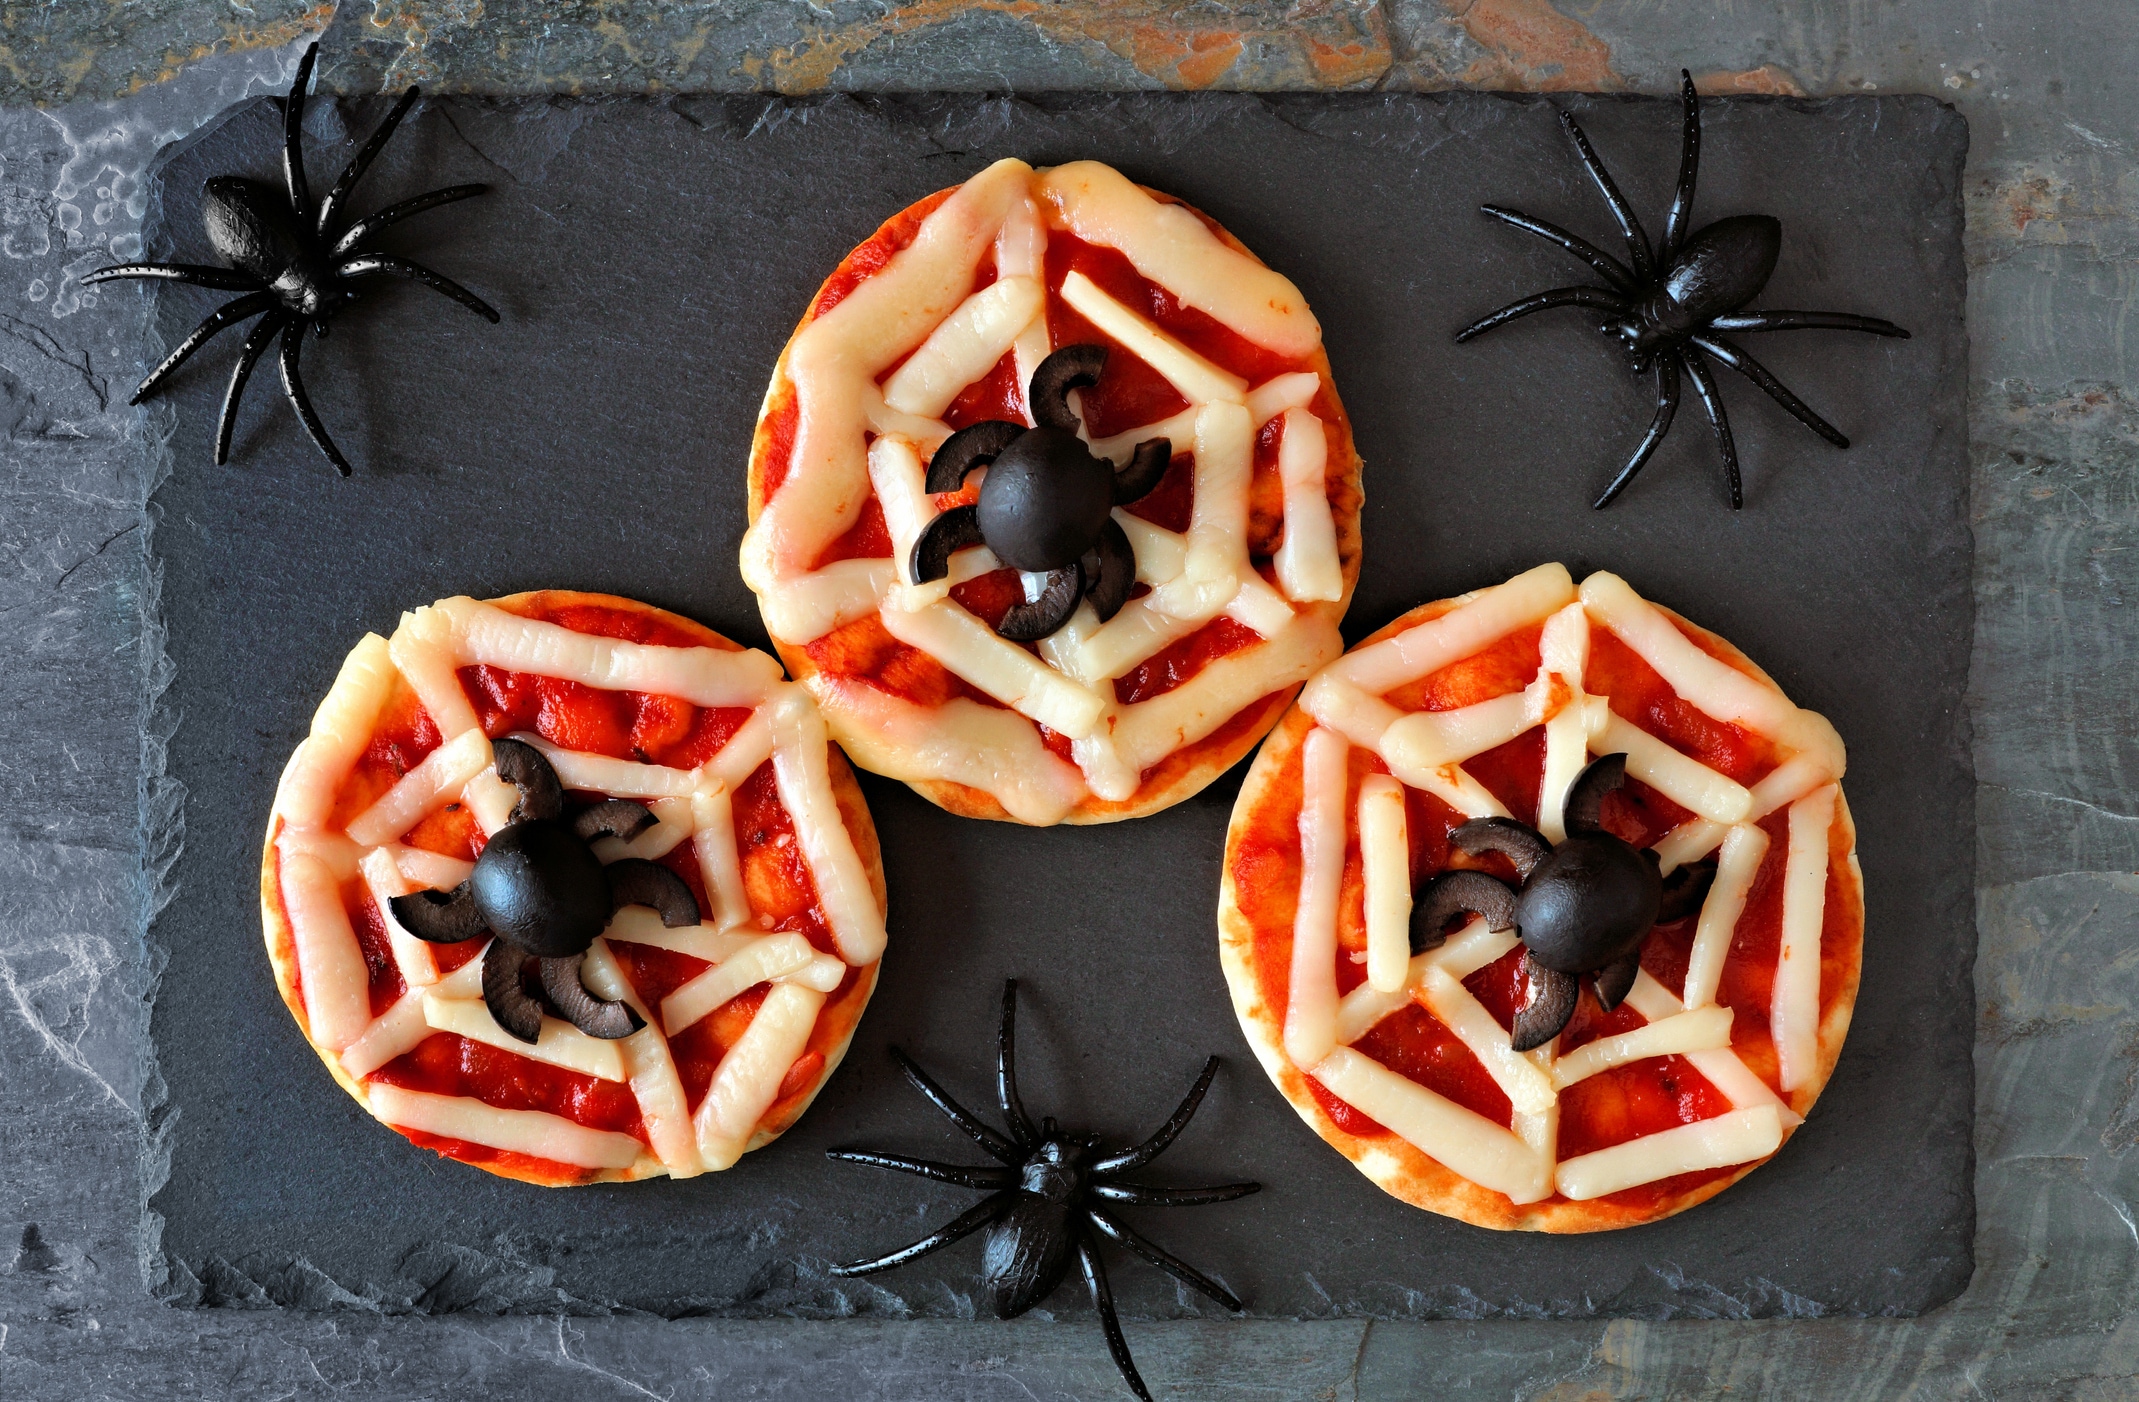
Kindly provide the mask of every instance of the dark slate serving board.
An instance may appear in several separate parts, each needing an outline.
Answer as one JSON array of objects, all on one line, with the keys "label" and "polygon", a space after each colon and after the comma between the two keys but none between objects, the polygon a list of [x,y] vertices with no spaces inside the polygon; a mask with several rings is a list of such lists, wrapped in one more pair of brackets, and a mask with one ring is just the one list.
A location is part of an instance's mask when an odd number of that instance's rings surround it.
[{"label": "dark slate serving board", "polygon": [[[178,893],[151,932],[167,955],[152,1028],[176,1113],[169,1182],[152,1200],[179,1302],[960,1315],[973,1310],[974,1244],[858,1285],[828,1281],[824,1264],[897,1247],[962,1209],[970,1194],[825,1161],[843,1143],[972,1158],[888,1063],[900,1043],[969,1101],[984,1102],[996,996],[1005,975],[1025,979],[1027,1103],[1113,1137],[1141,1136],[1162,1118],[1210,1050],[1227,1062],[1203,1113],[1154,1176],[1176,1184],[1255,1176],[1268,1190],[1246,1203],[1133,1217],[1267,1315],[1912,1313],[1953,1297],[1971,1272],[1972,787],[1962,706],[1972,615],[1966,506],[1960,117],[1927,98],[1710,102],[1699,214],[1776,213],[1787,241],[1765,304],[1882,313],[1917,333],[1904,343],[1819,333],[1759,340],[1767,364],[1857,440],[1847,455],[1826,447],[1735,376],[1723,386],[1747,466],[1747,509],[1724,509],[1710,440],[1693,402],[1641,481],[1607,514],[1585,506],[1648,422],[1647,394],[1581,319],[1560,313],[1457,348],[1452,329],[1513,296],[1579,279],[1564,256],[1475,212],[1498,200],[1605,239],[1606,217],[1544,101],[1473,95],[1263,99],[1208,95],[1002,101],[976,98],[499,105],[453,99],[419,108],[363,191],[362,209],[448,182],[490,181],[495,193],[404,227],[397,242],[501,306],[495,329],[423,290],[395,287],[306,351],[314,397],[359,470],[337,480],[260,375],[228,469],[211,466],[211,434],[235,334],[178,378],[155,532],[174,673],[170,770],[188,789]],[[409,1149],[333,1087],[278,1004],[257,932],[256,849],[278,769],[354,638],[437,596],[563,585],[641,596],[763,645],[756,609],[736,573],[746,449],[767,370],[819,279],[884,216],[1012,152],[1039,163],[1094,155],[1197,203],[1299,283],[1319,315],[1367,465],[1366,567],[1347,633],[1356,639],[1406,608],[1558,557],[1578,573],[1604,566],[1736,641],[1847,737],[1869,905],[1863,992],[1843,1062],[1814,1116],[1779,1159],[1713,1203],[1661,1225],[1577,1240],[1481,1231],[1390,1200],[1309,1133],[1268,1085],[1236,1030],[1216,958],[1212,910],[1236,773],[1163,816],[1109,828],[1038,831],[948,818],[891,782],[867,782],[893,890],[890,957],[851,1056],[796,1131],[723,1176],[563,1192],[526,1188]],[[196,193],[208,174],[274,171],[275,111],[257,102],[168,157],[150,256],[204,259]],[[1570,99],[1653,228],[1675,169],[1677,106],[1662,101]],[[1133,1315],[1209,1312],[1150,1268],[1122,1259],[1115,1287]],[[372,102],[314,113],[315,183],[382,111]],[[160,293],[157,334],[174,343],[215,298],[184,288]]]}]

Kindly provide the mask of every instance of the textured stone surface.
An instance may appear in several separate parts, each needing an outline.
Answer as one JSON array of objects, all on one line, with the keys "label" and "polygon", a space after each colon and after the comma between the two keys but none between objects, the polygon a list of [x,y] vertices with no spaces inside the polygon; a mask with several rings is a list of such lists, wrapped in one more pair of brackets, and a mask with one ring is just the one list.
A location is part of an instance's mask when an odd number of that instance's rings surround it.
[{"label": "textured stone surface", "polygon": [[[1972,695],[1979,791],[1978,1271],[1963,1299],[1922,1321],[1734,1321],[1702,1323],[1155,1324],[1136,1329],[1138,1359],[1162,1396],[1355,1399],[1449,1394],[1533,1398],[1883,1397],[2124,1398],[2139,1390],[2139,1243],[2132,1148],[2139,1130],[2139,964],[2128,955],[2139,853],[2139,786],[2129,771],[2139,558],[2129,547],[2139,469],[2126,324],[2139,236],[2135,41],[2121,9],[2092,0],[2020,5],[1845,6],[1826,0],[1765,0],[1717,14],[1618,0],[1561,12],[1541,0],[1403,0],[1381,8],[1195,7],[1178,23],[1153,10],[1118,23],[1096,4],[1037,7],[739,5],[606,10],[380,2],[333,18],[328,85],[363,90],[393,70],[482,91],[911,87],[1375,84],[1662,91],[1683,64],[1711,90],[1935,93],[1970,118],[1971,406],[1979,606]],[[78,273],[133,248],[140,172],[155,149],[246,94],[286,83],[284,41],[327,13],[259,0],[246,11],[175,5],[13,7],[0,12],[0,296],[0,384],[8,443],[0,472],[0,697],[21,735],[0,764],[0,1309],[0,1395],[45,1397],[886,1397],[1120,1396],[1099,1340],[1077,1324],[749,1324],[510,1316],[418,1320],[235,1310],[173,1312],[147,1303],[142,1202],[160,1179],[161,1099],[139,1052],[149,987],[137,933],[164,854],[136,847],[137,813],[170,804],[137,726],[155,677],[138,623],[154,590],[142,548],[141,440],[170,426],[122,405],[143,302],[81,292]],[[125,105],[29,111],[21,103],[128,93]]]}]

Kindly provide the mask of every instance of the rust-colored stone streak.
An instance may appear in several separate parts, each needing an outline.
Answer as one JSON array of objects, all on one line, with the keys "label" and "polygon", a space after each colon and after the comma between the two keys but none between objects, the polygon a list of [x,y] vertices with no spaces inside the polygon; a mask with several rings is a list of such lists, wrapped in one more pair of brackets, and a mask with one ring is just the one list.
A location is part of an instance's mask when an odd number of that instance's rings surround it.
[{"label": "rust-colored stone streak", "polygon": [[1486,50],[1459,77],[1464,86],[1525,91],[1610,91],[1626,86],[1612,63],[1611,48],[1582,22],[1563,13],[1544,0],[1449,0],[1453,21],[1472,42]]},{"label": "rust-colored stone streak", "polygon": [[[165,3],[130,7],[123,28],[73,25],[43,5],[0,5],[0,101],[53,105],[83,98],[120,97],[176,77],[180,70],[212,55],[276,49],[326,28],[335,11],[335,3],[308,3],[304,0],[261,0],[244,8]],[[164,42],[156,48],[133,48],[122,42],[129,33],[157,34]]]},{"label": "rust-colored stone streak", "polygon": [[1696,90],[1705,95],[1742,94],[1801,97],[1807,96],[1806,90],[1788,70],[1772,63],[1745,70],[1721,70],[1695,74]]}]

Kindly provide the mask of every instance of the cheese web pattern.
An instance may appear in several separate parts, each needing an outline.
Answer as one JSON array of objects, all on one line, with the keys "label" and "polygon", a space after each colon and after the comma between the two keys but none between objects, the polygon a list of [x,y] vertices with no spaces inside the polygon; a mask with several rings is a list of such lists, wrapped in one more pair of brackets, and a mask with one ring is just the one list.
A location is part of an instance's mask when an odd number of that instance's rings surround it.
[{"label": "cheese web pattern", "polygon": [[[771,633],[793,655],[837,630],[873,616],[896,642],[924,654],[993,706],[964,697],[926,706],[877,685],[868,673],[797,668],[847,749],[863,767],[914,783],[949,782],[988,793],[1012,819],[1040,825],[1137,801],[1152,766],[1209,736],[1253,702],[1298,683],[1343,650],[1337,627],[1348,591],[1328,491],[1351,466],[1326,448],[1324,422],[1311,408],[1325,392],[1324,375],[1291,369],[1250,385],[1074,270],[1049,286],[1049,238],[1063,237],[1123,255],[1145,281],[1266,355],[1294,365],[1320,355],[1320,328],[1291,282],[1226,243],[1186,208],[1156,199],[1109,168],[1089,161],[1043,171],[1005,159],[958,187],[921,220],[912,240],[794,335],[775,373],[767,411],[791,387],[794,438],[762,448],[786,459],[759,464],[769,489],[743,542],[740,565]],[[1167,382],[1188,407],[1160,421],[1091,442],[1095,452],[1125,463],[1137,442],[1163,434],[1190,463],[1194,494],[1186,531],[1167,530],[1122,509],[1113,513],[1133,541],[1143,593],[1103,624],[1088,602],[1035,650],[1002,639],[951,590],[1002,567],[983,545],[954,556],[948,580],[917,586],[908,581],[906,555],[933,517],[968,494],[928,495],[923,465],[953,430],[940,416],[962,394],[1010,366],[1020,408],[1031,371],[1053,348],[1050,317],[1080,316],[1112,341],[1108,377],[1137,366]],[[1228,622],[1253,639],[1159,694],[1124,701],[1115,684],[1207,627]],[[1248,534],[1257,435],[1280,419],[1283,535],[1268,582],[1251,559]],[[892,558],[825,558],[863,519],[873,502],[891,542]]]},{"label": "cheese web pattern", "polygon": [[[1713,658],[1615,576],[1595,574],[1579,588],[1557,563],[1457,600],[1450,610],[1354,651],[1315,676],[1299,703],[1313,723],[1303,739],[1299,892],[1281,1054],[1325,1096],[1407,1141],[1427,1157],[1514,1205],[1588,1201],[1683,1174],[1734,1168],[1769,1156],[1801,1118],[1784,1097],[1819,1088],[1821,941],[1845,756],[1832,728],[1766,683]],[[1513,1051],[1509,1028],[1462,981],[1519,948],[1512,932],[1490,933],[1482,921],[1409,960],[1396,929],[1410,914],[1405,892],[1390,892],[1390,867],[1409,864],[1401,806],[1389,807],[1395,784],[1431,793],[1465,819],[1506,813],[1464,763],[1539,726],[1545,732],[1540,814],[1558,817],[1568,784],[1592,755],[1627,751],[1629,774],[1695,816],[1653,843],[1666,870],[1722,847],[1718,875],[1706,896],[1682,999],[1643,971],[1626,1001],[1640,1023],[1560,1052],[1559,1041],[1526,1054]],[[1610,633],[1661,679],[1679,704],[1769,742],[1776,760],[1768,775],[1749,789],[1619,716],[1584,684],[1593,627]],[[1721,1109],[1676,1126],[1562,1158],[1557,1135],[1559,1096],[1592,1076],[1665,1055],[1685,1058],[1719,1094]],[[1758,820],[1788,807],[1781,948],[1757,1060],[1775,1066],[1773,1086],[1732,1048],[1733,1010],[1716,1002],[1720,970],[1770,840]],[[1507,1129],[1366,1055],[1360,1046],[1383,1019],[1415,1007],[1466,1048],[1509,1105]],[[1386,698],[1523,630],[1539,630],[1540,669],[1526,688],[1456,710],[1405,710]],[[1366,981],[1338,997],[1338,900],[1349,842],[1363,868]],[[1369,751],[1389,773],[1359,773],[1355,750]]]},{"label": "cheese web pattern", "polygon": [[[686,1176],[727,1167],[771,1134],[760,1122],[799,1069],[821,1080],[826,1059],[807,1049],[820,1011],[857,969],[870,976],[885,947],[884,914],[833,789],[827,728],[808,695],[765,653],[704,646],[658,646],[585,633],[472,599],[454,598],[405,614],[391,641],[368,635],[352,654],[286,769],[276,796],[272,863],[298,966],[297,994],[312,1039],[377,1117],[395,1127],[610,1177]],[[498,1028],[481,996],[481,951],[422,944],[397,925],[387,901],[419,889],[450,889],[469,874],[469,863],[422,849],[415,831],[448,804],[463,808],[485,835],[507,822],[517,791],[497,778],[487,735],[458,673],[472,666],[649,698],[653,704],[748,712],[711,756],[688,771],[565,748],[528,732],[570,791],[649,800],[659,822],[630,842],[604,838],[595,851],[602,860],[667,857],[686,846],[707,890],[703,925],[671,930],[644,908],[622,909],[589,950],[581,975],[597,997],[628,1002],[648,1025],[622,1041],[599,1040],[549,1016],[532,1046]],[[376,1076],[438,1033],[452,1033],[490,1053],[619,1087],[636,1103],[641,1139],[537,1108],[491,1106],[475,1096],[420,1093]],[[792,832],[746,839],[791,845],[814,890],[813,910],[836,954],[752,908],[731,798],[763,768]],[[382,795],[357,810],[343,790],[400,687],[415,695],[439,742]],[[670,1044],[716,1013],[728,1019],[727,1051],[693,1107]],[[658,949],[712,965],[680,989],[640,990],[618,946]],[[374,1014],[369,969],[350,911],[378,922],[405,992]],[[769,990],[755,1007],[731,1016],[722,1011],[756,987]],[[463,951],[449,973],[434,956]]]}]

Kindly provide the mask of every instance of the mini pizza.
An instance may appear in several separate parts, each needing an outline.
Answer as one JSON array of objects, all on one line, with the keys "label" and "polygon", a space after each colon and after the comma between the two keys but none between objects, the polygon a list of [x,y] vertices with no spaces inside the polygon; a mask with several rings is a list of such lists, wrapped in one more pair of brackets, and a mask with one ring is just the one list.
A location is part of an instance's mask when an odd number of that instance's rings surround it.
[{"label": "mini pizza", "polygon": [[1360,465],[1314,317],[1297,288],[1197,210],[1089,161],[1040,171],[1008,159],[899,213],[850,254],[823,285],[775,367],[754,438],[741,566],[776,646],[854,760],[961,814],[1038,824],[1109,821],[1152,813],[1196,792],[1265,735],[1307,676],[1342,652],[1338,626],[1359,570]]},{"label": "mini pizza", "polygon": [[1231,817],[1220,911],[1221,955],[1236,1013],[1264,1068],[1305,1121],[1381,1187],[1407,1202],[1486,1227],[1582,1233],[1657,1221],[1717,1194],[1775,1154],[1817,1098],[1839,1056],[1857,991],[1865,920],[1853,825],[1840,792],[1844,747],[1824,718],[1796,706],[1733,645],[1599,572],[1579,586],[1555,563],[1484,591],[1415,608],[1313,678],[1256,759]]},{"label": "mini pizza", "polygon": [[841,1059],[874,986],[884,943],[885,890],[874,829],[856,783],[811,699],[771,658],[668,611],[612,596],[546,590],[486,602],[456,597],[404,614],[391,640],[368,634],[349,656],[282,775],[267,833],[261,887],[265,940],[282,998],[336,1081],[375,1117],[416,1144],[509,1178],[555,1186],[716,1172],[778,1136],[803,1112]]}]

